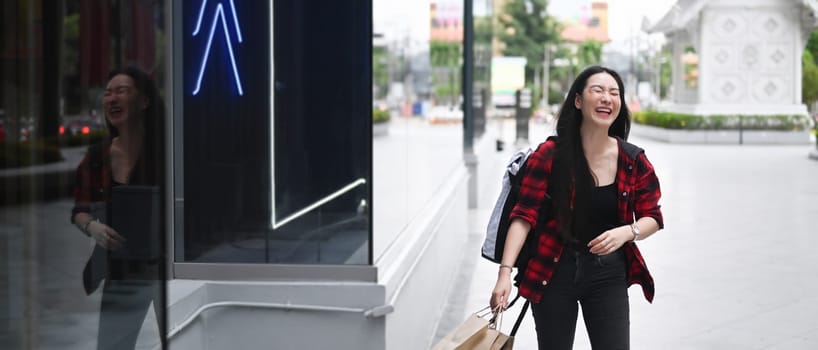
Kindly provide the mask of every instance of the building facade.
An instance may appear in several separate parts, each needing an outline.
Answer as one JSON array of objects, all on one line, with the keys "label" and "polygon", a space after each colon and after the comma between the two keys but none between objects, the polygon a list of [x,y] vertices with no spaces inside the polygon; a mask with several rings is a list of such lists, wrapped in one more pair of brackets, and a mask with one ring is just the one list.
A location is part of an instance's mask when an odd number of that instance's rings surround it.
[{"label": "building facade", "polygon": [[[336,349],[427,349],[434,335],[466,237],[468,171],[463,163],[462,125],[430,125],[421,117],[401,117],[393,110],[387,135],[373,137],[373,76],[383,73],[388,86],[411,83],[411,58],[428,53],[429,3],[408,4],[387,1],[91,0],[13,0],[0,4],[0,192],[0,275],[0,349],[93,348],[104,341],[118,344],[115,348],[223,349],[227,348]],[[130,118],[158,119],[157,133],[142,133],[144,146],[129,170],[152,161],[160,176],[143,184],[138,177],[118,176],[114,144],[126,138],[115,120],[125,108]],[[148,100],[141,84],[115,85],[109,70],[135,66],[155,85],[163,112],[143,116]],[[88,262],[99,248],[98,229],[105,226],[127,237],[120,252],[102,250],[103,265]],[[390,58],[380,73],[373,56],[373,31],[388,43],[398,37],[411,39],[384,46]],[[102,168],[99,202],[86,203],[84,181],[88,174]],[[99,266],[105,267],[103,284],[86,295],[84,281]],[[385,9],[396,19],[373,29],[373,13]],[[147,259],[132,253],[143,238],[156,254]],[[112,150],[95,163],[95,145]]]}]

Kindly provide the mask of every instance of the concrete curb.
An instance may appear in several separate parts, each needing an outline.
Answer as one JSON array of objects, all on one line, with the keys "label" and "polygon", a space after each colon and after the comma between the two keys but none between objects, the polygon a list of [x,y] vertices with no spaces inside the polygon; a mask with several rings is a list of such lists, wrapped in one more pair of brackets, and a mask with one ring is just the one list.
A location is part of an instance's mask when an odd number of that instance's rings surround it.
[{"label": "concrete curb", "polygon": [[793,145],[804,144],[811,144],[809,131],[788,131],[766,130],[676,130],[638,124],[633,124],[632,129],[632,134],[651,139],[669,143],[692,144],[748,144],[759,145],[766,144],[770,145],[779,144]]}]

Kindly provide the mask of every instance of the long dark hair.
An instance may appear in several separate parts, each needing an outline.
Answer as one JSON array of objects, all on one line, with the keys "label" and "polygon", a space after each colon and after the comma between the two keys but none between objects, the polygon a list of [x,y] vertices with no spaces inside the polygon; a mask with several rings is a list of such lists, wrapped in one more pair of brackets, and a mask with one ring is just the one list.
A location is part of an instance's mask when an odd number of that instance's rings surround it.
[{"label": "long dark hair", "polygon": [[[136,67],[130,66],[112,70],[108,76],[108,81],[121,74],[129,77],[133,80],[135,88],[141,96],[147,100],[147,106],[142,114],[143,132],[143,148],[138,161],[131,172],[131,182],[155,185],[163,185],[164,163],[164,138],[165,106],[158,89],[152,78],[147,73]],[[108,143],[119,134],[118,130],[112,126],[109,120],[105,118],[109,136]]]},{"label": "long dark hair", "polygon": [[629,134],[631,121],[630,114],[624,99],[625,94],[624,85],[620,76],[612,69],[600,66],[592,66],[583,70],[573,82],[559,111],[556,129],[558,138],[556,147],[550,187],[555,188],[552,192],[557,218],[561,228],[563,238],[570,240],[581,236],[587,229],[590,207],[590,191],[596,184],[584,153],[580,131],[583,119],[582,111],[576,108],[574,101],[577,96],[582,96],[588,80],[593,74],[604,73],[610,74],[615,80],[619,88],[620,110],[615,120],[609,129],[608,134],[626,141]]}]

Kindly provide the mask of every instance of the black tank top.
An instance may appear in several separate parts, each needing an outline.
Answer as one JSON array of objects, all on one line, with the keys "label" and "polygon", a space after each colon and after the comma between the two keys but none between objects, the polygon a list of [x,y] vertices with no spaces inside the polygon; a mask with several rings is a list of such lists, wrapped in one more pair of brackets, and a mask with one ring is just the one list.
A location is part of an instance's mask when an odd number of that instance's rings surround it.
[{"label": "black tank top", "polygon": [[595,187],[591,190],[591,198],[589,230],[584,232],[583,236],[579,237],[580,244],[584,247],[593,239],[605,231],[612,228],[616,227],[618,222],[617,215],[617,195],[616,182],[605,186]]}]

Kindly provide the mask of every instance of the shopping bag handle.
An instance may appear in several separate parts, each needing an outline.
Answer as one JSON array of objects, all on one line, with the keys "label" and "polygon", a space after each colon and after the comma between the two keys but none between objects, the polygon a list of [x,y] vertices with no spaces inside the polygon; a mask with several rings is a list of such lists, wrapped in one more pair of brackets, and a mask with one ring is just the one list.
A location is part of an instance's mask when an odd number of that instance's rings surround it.
[{"label": "shopping bag handle", "polygon": [[[499,313],[500,314],[506,310],[512,307],[521,296],[519,292],[504,309],[498,307],[498,310],[493,310],[488,306],[484,308],[477,312],[477,315],[481,317],[485,317],[492,313],[492,316],[489,320],[490,325],[500,326],[495,323],[497,319]],[[515,336],[529,307],[530,301],[526,300],[517,318],[510,334],[511,338]],[[500,324],[502,321],[502,316],[500,316]]]},{"label": "shopping bag handle", "polygon": [[[510,334],[511,338],[515,336],[519,328],[528,308],[530,303],[530,301],[526,300],[514,325]],[[515,298],[515,302],[519,296]]]},{"label": "shopping bag handle", "polygon": [[[517,318],[510,334],[511,337],[515,336],[528,309],[530,301],[526,300]],[[513,300],[509,303],[506,309],[511,308],[521,296],[518,291],[518,293]]]},{"label": "shopping bag handle", "polygon": [[516,301],[520,298],[520,294],[518,293],[516,297],[507,305],[506,309],[508,309],[512,307]]},{"label": "shopping bag handle", "polygon": [[494,313],[494,310],[491,310],[490,306],[487,306],[482,309],[481,309],[474,313],[477,316],[481,318],[485,318]]}]

